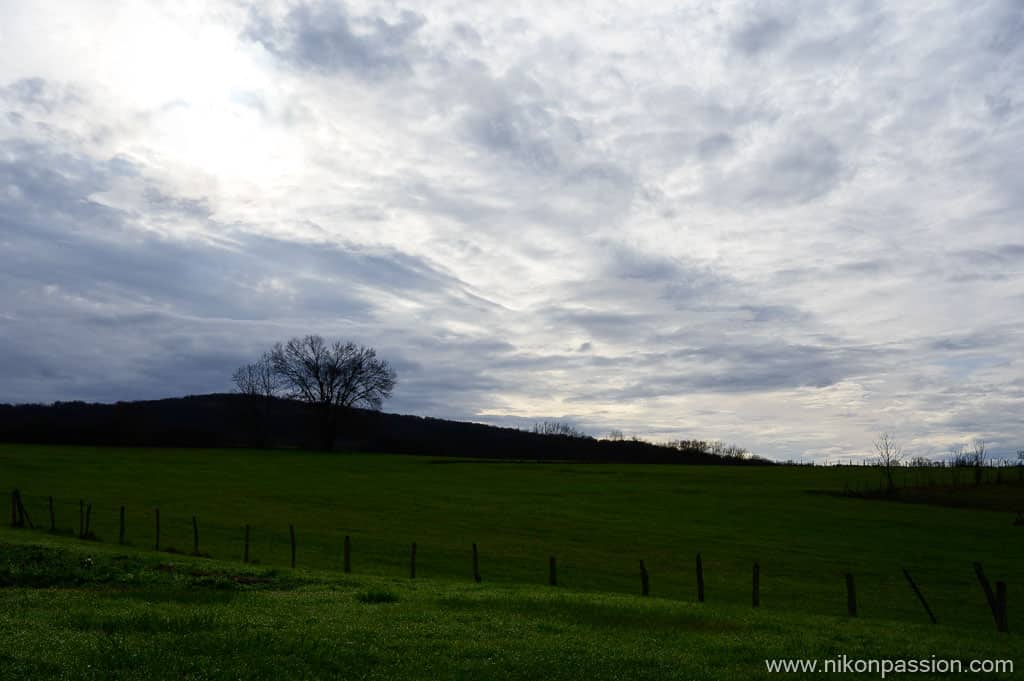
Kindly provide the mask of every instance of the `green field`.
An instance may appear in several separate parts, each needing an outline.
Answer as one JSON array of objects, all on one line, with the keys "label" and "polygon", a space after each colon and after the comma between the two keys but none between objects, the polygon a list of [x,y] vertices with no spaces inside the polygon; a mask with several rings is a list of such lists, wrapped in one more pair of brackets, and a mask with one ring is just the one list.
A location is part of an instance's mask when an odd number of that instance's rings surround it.
[{"label": "green field", "polygon": [[[241,570],[243,525],[252,525],[254,570],[278,570],[266,589],[198,587],[210,602],[175,597],[183,585],[157,569],[135,571],[157,580],[140,591],[121,580],[53,590],[10,585],[0,593],[6,602],[0,664],[17,668],[36,659],[66,670],[76,655],[96,655],[99,677],[115,673],[101,665],[136,648],[146,677],[184,675],[152,641],[180,647],[193,633],[175,619],[197,618],[212,655],[237,632],[239,651],[280,657],[286,667],[313,658],[328,667],[294,669],[315,678],[351,662],[367,678],[748,678],[763,675],[763,657],[834,655],[1024,658],[1018,593],[1024,586],[1024,527],[1014,526],[1012,513],[849,498],[826,493],[878,483],[878,471],[859,468],[642,466],[471,462],[394,456],[234,450],[131,449],[0,445],[0,486],[20,489],[36,526],[48,526],[47,495],[55,496],[58,528],[78,529],[80,498],[93,505],[91,525],[101,542],[6,528],[0,534],[7,547],[43,541],[76,553],[126,552],[142,565],[196,562],[198,572]],[[1010,634],[997,634],[971,566],[981,560],[990,579],[1008,582]],[[154,506],[162,511],[162,549],[192,550],[191,514],[198,517],[201,549],[212,559],[190,559],[152,550]],[[931,627],[899,569],[910,569],[940,621]],[[860,617],[852,623],[846,616],[845,572],[856,575]],[[237,659],[222,672],[228,676],[271,675],[264,659],[245,669]],[[696,604],[694,555],[704,556],[707,603]],[[299,585],[290,583],[288,525],[296,527]],[[762,608],[750,608],[751,566],[761,563]],[[353,576],[340,575],[343,536],[353,537]],[[361,603],[360,589],[395,594],[398,603]],[[480,544],[482,585],[471,583],[471,543]],[[126,505],[128,549],[117,548],[118,510]],[[639,559],[650,569],[652,598],[640,599]],[[418,579],[407,579],[410,542],[418,543]],[[557,555],[559,588],[547,588],[548,555]],[[999,496],[1024,494],[1024,487],[991,486]],[[126,648],[109,658],[96,652],[114,643]],[[59,640],[67,658],[49,659],[58,652],[46,640]],[[11,623],[11,612],[27,613],[21,627]],[[237,623],[261,622],[255,631]]]}]

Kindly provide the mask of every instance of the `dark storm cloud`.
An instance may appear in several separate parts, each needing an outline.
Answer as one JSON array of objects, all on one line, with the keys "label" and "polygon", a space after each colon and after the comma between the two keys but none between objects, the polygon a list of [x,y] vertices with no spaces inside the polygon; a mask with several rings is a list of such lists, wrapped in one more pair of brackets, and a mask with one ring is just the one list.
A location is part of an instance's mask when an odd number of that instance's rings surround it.
[{"label": "dark storm cloud", "polygon": [[425,24],[425,19],[415,12],[404,10],[397,21],[389,22],[379,17],[352,16],[343,3],[326,0],[299,4],[293,7],[279,20],[259,10],[253,10],[245,36],[294,67],[326,74],[347,72],[363,78],[377,78],[411,72],[409,51],[414,50],[413,39],[416,32]]}]

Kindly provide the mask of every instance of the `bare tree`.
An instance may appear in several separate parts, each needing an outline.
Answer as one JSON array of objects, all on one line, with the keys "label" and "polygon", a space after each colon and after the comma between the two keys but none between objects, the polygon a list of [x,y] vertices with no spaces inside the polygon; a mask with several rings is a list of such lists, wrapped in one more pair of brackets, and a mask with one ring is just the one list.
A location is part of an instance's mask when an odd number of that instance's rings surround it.
[{"label": "bare tree", "polygon": [[987,452],[986,442],[979,438],[974,440],[971,451],[968,456],[970,463],[974,471],[974,476],[975,484],[978,485],[981,483],[985,465]]},{"label": "bare tree", "polygon": [[578,438],[589,438],[589,435],[570,424],[565,422],[549,421],[534,424],[532,432],[544,435],[559,435]]},{"label": "bare tree", "polygon": [[886,432],[881,434],[878,439],[874,442],[874,447],[878,456],[877,461],[878,466],[884,471],[887,482],[887,490],[891,494],[895,491],[894,472],[896,468],[900,466],[903,456],[902,447],[898,444],[893,436]]},{"label": "bare tree", "polygon": [[270,353],[264,353],[257,362],[244,365],[236,370],[232,377],[236,390],[240,394],[255,398],[272,398],[278,393],[278,381],[274,371]]},{"label": "bare tree", "polygon": [[232,377],[236,392],[245,398],[239,406],[247,423],[251,446],[265,447],[274,399],[278,391],[278,383],[269,353],[265,353],[256,362],[244,365],[236,370]]},{"label": "bare tree", "polygon": [[387,361],[377,359],[374,349],[349,342],[343,343],[339,341],[329,344],[319,335],[307,335],[276,344],[269,355],[274,374],[280,382],[285,396],[315,405],[319,408],[324,448],[331,449],[336,435],[336,407],[362,407],[379,410],[385,400],[390,397],[396,383],[396,374]]}]

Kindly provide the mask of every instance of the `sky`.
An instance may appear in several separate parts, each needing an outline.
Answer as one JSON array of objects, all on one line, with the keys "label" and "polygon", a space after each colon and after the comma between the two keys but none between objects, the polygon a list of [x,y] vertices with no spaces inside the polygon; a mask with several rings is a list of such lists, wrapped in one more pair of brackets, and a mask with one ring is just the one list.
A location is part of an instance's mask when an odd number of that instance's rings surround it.
[{"label": "sky", "polygon": [[908,454],[940,458],[952,446],[982,438],[995,455],[1015,457],[1024,442],[1024,9],[1018,0],[978,2],[439,2],[0,1],[0,402],[111,401],[228,391],[233,370],[280,340],[311,333],[373,346],[399,373],[390,411],[525,427],[542,420],[566,421],[597,437],[614,430],[650,439],[719,438],[771,458],[824,461],[869,456],[880,432],[892,432]]}]

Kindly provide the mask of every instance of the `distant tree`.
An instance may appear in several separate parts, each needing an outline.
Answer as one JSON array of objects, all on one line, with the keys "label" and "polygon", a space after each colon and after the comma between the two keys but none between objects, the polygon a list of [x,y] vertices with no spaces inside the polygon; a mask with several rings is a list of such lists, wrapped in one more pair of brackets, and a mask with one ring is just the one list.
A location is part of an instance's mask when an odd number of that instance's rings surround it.
[{"label": "distant tree", "polygon": [[881,434],[874,443],[874,447],[877,455],[876,463],[882,469],[885,475],[887,483],[887,490],[891,494],[895,491],[894,472],[901,464],[903,457],[902,447],[898,444],[893,436],[887,432]]},{"label": "distant tree", "polygon": [[265,352],[258,361],[244,365],[236,370],[232,377],[236,392],[246,398],[241,406],[250,435],[250,444],[261,447],[266,445],[266,438],[272,413],[273,401],[278,392],[279,380],[274,372],[270,354]]},{"label": "distant tree", "polygon": [[1024,449],[1018,449],[1016,452],[1017,456],[1017,460],[1018,480],[1024,480]]},{"label": "distant tree", "polygon": [[625,440],[625,437],[623,431],[616,429],[611,429],[605,439],[615,442],[620,442]]},{"label": "distant tree", "polygon": [[276,344],[269,354],[272,369],[285,397],[301,400],[316,406],[320,415],[323,445],[327,450],[333,447],[337,426],[337,408],[362,407],[379,410],[384,401],[390,397],[396,383],[396,374],[388,362],[377,358],[375,349],[348,342],[327,343],[320,335],[307,335]]},{"label": "distant tree", "polygon": [[966,452],[966,448],[964,444],[958,443],[949,447],[948,460],[949,465],[952,470],[953,484],[954,487],[959,486],[962,469],[969,465],[968,456]]},{"label": "distant tree", "polygon": [[979,438],[974,440],[971,450],[968,455],[970,464],[974,471],[974,480],[976,485],[981,484],[987,455],[987,447],[985,441]]},{"label": "distant tree", "polygon": [[537,434],[548,435],[558,435],[579,438],[589,438],[590,436],[568,423],[553,421],[545,421],[537,423],[533,426],[533,432]]},{"label": "distant tree", "polygon": [[236,391],[240,394],[255,398],[272,398],[277,394],[279,382],[275,373],[270,353],[264,353],[257,362],[244,365],[236,370],[232,377]]}]

